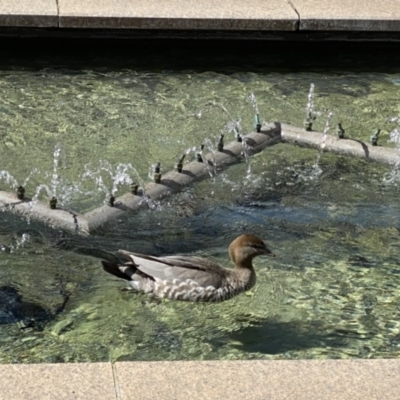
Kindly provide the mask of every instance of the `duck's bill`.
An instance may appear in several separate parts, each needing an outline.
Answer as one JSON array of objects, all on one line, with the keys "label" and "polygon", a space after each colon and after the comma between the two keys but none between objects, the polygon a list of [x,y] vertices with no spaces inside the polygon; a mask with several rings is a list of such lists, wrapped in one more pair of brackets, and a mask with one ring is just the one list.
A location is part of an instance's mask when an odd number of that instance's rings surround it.
[{"label": "duck's bill", "polygon": [[264,255],[272,257],[275,257],[275,254],[269,250],[267,248],[267,250],[264,254]]}]

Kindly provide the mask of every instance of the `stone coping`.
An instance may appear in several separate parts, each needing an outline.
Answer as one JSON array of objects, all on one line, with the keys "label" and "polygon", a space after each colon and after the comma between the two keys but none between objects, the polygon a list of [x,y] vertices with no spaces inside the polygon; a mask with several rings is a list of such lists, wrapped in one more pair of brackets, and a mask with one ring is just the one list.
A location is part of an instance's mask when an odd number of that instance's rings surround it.
[{"label": "stone coping", "polygon": [[212,399],[267,399],[326,400],[335,399],[348,400],[398,399],[400,391],[400,359],[378,359],[374,360],[298,360],[242,361],[209,361],[137,362],[56,364],[20,364],[0,365],[0,399],[24,399],[37,400],[56,399],[100,399],[104,400],[121,399],[205,400]]},{"label": "stone coping", "polygon": [[17,27],[89,29],[180,30],[262,31],[280,31],[284,32],[303,31],[346,31],[381,32],[400,32],[400,2],[396,0],[370,0],[362,2],[355,0],[232,0],[222,2],[211,0],[186,0],[183,8],[180,0],[19,0],[0,0],[0,27]]}]

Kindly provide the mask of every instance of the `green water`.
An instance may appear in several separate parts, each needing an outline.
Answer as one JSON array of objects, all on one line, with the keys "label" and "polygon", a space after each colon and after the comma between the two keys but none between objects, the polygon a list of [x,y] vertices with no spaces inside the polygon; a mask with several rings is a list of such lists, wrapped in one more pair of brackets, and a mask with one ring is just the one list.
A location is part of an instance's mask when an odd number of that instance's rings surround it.
[{"label": "green water", "polygon": [[[251,158],[250,168],[244,162],[159,204],[155,210],[132,216],[108,230],[88,238],[72,236],[5,213],[0,214],[0,287],[14,287],[21,297],[12,308],[0,308],[0,362],[46,362],[118,360],[367,358],[396,357],[400,354],[400,266],[400,221],[399,190],[396,180],[387,184],[388,168],[359,160],[323,154],[319,162],[320,175],[315,176],[316,151],[279,144]],[[187,148],[200,145],[206,137],[215,142],[230,119],[220,108],[205,105],[211,101],[222,104],[233,118],[240,118],[244,133],[252,131],[254,111],[247,95],[254,92],[262,119],[302,126],[310,83],[315,83],[315,109],[321,113],[314,128],[323,130],[328,112],[334,112],[330,132],[341,121],[349,137],[365,140],[388,118],[400,115],[398,59],[387,50],[375,59],[366,52],[356,53],[353,48],[339,55],[336,47],[313,52],[321,57],[300,63],[287,48],[238,45],[204,47],[195,44],[195,56],[187,57],[187,46],[174,45],[137,47],[126,44],[117,48],[98,46],[81,53],[71,50],[52,52],[5,48],[0,66],[0,170],[7,170],[21,183],[35,167],[39,170],[26,185],[28,195],[40,184],[52,185],[54,146],[61,145],[58,173],[60,180],[59,194],[74,182],[79,182],[81,192],[92,191],[90,199],[80,192],[65,200],[68,206],[83,212],[103,203],[105,196],[90,179],[81,182],[86,163],[95,170],[103,159],[114,167],[119,163],[131,163],[146,182],[149,166],[158,160],[167,172]],[[255,260],[258,282],[253,291],[221,304],[196,304],[158,300],[123,290],[126,284],[102,272],[99,258],[120,248],[154,255],[184,253],[211,257],[228,267],[227,248],[231,240],[244,231],[262,236],[277,258]],[[390,147],[388,133],[396,125],[386,125],[379,143]],[[0,189],[10,190],[10,186],[1,180]],[[118,195],[128,190],[121,185]],[[105,173],[104,182],[111,184]]]}]

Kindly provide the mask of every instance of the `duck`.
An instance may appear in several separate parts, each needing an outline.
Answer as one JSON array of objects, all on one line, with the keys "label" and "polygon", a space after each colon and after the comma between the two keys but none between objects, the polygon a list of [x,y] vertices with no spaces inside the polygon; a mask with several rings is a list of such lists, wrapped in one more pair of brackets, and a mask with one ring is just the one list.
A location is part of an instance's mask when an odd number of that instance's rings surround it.
[{"label": "duck", "polygon": [[221,302],[229,299],[252,288],[256,282],[256,274],[252,262],[255,257],[264,255],[269,256],[275,256],[267,247],[262,239],[251,234],[243,234],[233,240],[229,247],[229,256],[234,265],[233,269],[226,268],[211,260],[197,256],[179,255],[160,257],[129,252],[124,250],[118,250],[119,255],[128,260],[122,264],[102,260],[103,269],[108,273],[129,282],[131,288],[155,297],[196,302]]}]

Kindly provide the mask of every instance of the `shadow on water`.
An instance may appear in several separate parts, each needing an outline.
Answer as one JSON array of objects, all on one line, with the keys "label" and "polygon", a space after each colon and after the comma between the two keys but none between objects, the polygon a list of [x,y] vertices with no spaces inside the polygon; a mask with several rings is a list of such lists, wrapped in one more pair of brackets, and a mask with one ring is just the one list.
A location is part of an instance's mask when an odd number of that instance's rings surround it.
[{"label": "shadow on water", "polygon": [[346,346],[347,342],[345,338],[334,337],[327,333],[319,333],[322,329],[323,324],[316,321],[305,323],[299,321],[281,322],[270,319],[263,319],[253,325],[231,333],[228,339],[241,343],[234,346],[236,348],[247,353],[254,353],[256,352],[266,354],[284,354],[286,352],[327,346],[340,348]]},{"label": "shadow on water", "polygon": [[18,290],[11,286],[0,286],[0,325],[11,324],[16,324],[20,329],[31,328],[42,330],[47,322],[54,318],[54,316],[63,310],[68,299],[65,299],[65,304],[60,305],[59,309],[54,313],[42,306],[33,302],[25,301],[18,291]]}]

